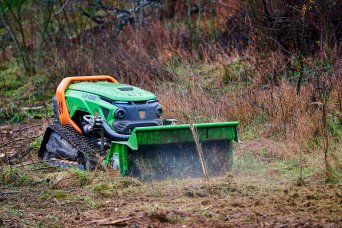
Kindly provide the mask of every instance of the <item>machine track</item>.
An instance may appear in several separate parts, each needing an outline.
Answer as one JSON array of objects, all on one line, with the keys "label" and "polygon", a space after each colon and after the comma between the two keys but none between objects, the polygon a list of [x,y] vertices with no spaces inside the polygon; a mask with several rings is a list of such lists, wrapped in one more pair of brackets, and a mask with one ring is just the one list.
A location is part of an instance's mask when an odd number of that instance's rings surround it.
[{"label": "machine track", "polygon": [[46,161],[48,163],[53,166],[58,167],[62,169],[69,169],[73,167],[74,167],[80,170],[85,170],[85,169],[84,165],[78,163],[77,161],[65,160],[53,158],[53,159]]},{"label": "machine track", "polygon": [[[90,169],[94,168],[97,163],[101,153],[102,152],[100,146],[98,145],[88,137],[85,135],[81,134],[74,129],[70,126],[66,125],[61,125],[58,123],[54,123],[48,127],[45,133],[39,153],[39,156],[42,158],[46,150],[46,145],[49,140],[50,136],[53,131],[57,133],[66,140],[75,148],[76,148],[78,152],[84,156],[84,162],[88,160],[88,165],[85,165],[85,169]],[[74,167],[81,169],[80,164],[74,161],[64,160],[55,159],[54,161],[49,161],[49,163],[55,166],[62,167],[59,163],[70,164],[68,165],[64,165],[63,168],[67,168]]]}]

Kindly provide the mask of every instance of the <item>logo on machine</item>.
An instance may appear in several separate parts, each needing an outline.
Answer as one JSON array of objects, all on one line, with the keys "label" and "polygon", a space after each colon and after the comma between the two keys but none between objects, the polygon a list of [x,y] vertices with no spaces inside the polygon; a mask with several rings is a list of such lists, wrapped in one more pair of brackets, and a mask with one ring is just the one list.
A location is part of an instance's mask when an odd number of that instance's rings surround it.
[{"label": "logo on machine", "polygon": [[139,115],[140,119],[145,119],[146,116],[145,111],[141,110],[140,112],[139,110]]},{"label": "logo on machine", "polygon": [[97,96],[95,95],[84,93],[82,94],[82,98],[88,99],[94,101],[96,100]]}]

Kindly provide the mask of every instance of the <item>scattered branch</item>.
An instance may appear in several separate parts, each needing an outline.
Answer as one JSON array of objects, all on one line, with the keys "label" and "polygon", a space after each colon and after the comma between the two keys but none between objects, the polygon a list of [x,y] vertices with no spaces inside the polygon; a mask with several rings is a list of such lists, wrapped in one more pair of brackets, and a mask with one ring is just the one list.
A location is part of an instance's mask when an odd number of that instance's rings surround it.
[{"label": "scattered branch", "polygon": [[129,217],[125,218],[112,221],[108,221],[108,219],[100,220],[96,220],[92,222],[93,224],[96,223],[103,226],[107,226],[118,225],[118,224],[126,222],[131,220],[141,218],[145,216],[143,215],[139,215],[141,216]]},{"label": "scattered branch", "polygon": [[201,145],[199,141],[199,138],[196,130],[192,122],[190,123],[190,127],[193,137],[199,157],[203,172],[206,182],[208,188],[210,191],[209,173],[204,157],[204,154]]}]

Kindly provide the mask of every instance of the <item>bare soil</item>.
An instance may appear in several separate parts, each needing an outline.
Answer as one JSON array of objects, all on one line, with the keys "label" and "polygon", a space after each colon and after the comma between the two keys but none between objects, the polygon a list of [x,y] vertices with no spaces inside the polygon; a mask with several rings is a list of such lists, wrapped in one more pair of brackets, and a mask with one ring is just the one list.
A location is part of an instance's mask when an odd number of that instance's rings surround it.
[{"label": "bare soil", "polygon": [[245,169],[236,169],[223,177],[211,178],[209,188],[202,179],[191,179],[144,182],[128,177],[115,177],[102,171],[84,172],[73,170],[62,170],[40,163],[36,155],[37,150],[36,137],[41,136],[48,121],[37,120],[29,123],[4,125],[0,127],[0,153],[4,154],[0,161],[0,227],[96,227],[105,225],[114,226],[143,227],[251,227],[269,226],[274,227],[342,227],[342,193],[341,186],[337,184],[326,184],[317,176],[300,183],[288,179],[280,172],[274,169],[274,165],[282,156],[277,157],[277,148],[282,149],[282,147],[273,142],[265,140],[249,141],[242,145],[237,145],[235,159],[242,159],[247,152],[252,155],[267,148],[268,153],[264,157],[263,166],[255,170]]}]

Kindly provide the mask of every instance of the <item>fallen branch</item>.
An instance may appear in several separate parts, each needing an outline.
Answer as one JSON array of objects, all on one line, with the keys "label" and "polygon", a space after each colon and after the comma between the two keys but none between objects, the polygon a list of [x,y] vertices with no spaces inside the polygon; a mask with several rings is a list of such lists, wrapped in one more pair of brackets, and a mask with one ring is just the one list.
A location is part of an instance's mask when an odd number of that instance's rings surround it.
[{"label": "fallen branch", "polygon": [[41,136],[39,136],[37,137],[23,138],[18,138],[14,139],[11,141],[5,143],[1,145],[0,144],[0,148],[2,148],[8,145],[9,144],[13,143],[14,142],[22,140],[22,141],[26,140],[24,141],[28,140],[35,139],[39,137]]},{"label": "fallen branch", "polygon": [[208,189],[209,189],[210,192],[210,188],[209,175],[208,169],[206,163],[204,159],[204,154],[201,145],[199,141],[198,135],[195,128],[192,123],[191,121],[190,124],[190,128],[193,136],[194,142],[195,140],[196,149],[198,153],[200,161],[204,175]]},{"label": "fallen branch", "polygon": [[94,221],[94,223],[98,223],[99,225],[108,226],[119,224],[123,222],[127,222],[127,221],[135,219],[144,217],[144,215],[140,215],[140,216],[133,217],[123,218],[125,219],[120,219],[113,221],[109,221],[107,222],[103,220]]},{"label": "fallen branch", "polygon": [[43,106],[36,106],[34,107],[23,107],[22,110],[24,111],[35,110],[39,110],[45,107]]},{"label": "fallen branch", "polygon": [[35,171],[49,169],[57,169],[59,168],[54,166],[51,166],[47,167],[42,167],[28,170],[31,171]]},{"label": "fallen branch", "polygon": [[22,153],[18,152],[14,154],[9,158],[13,159],[18,158],[22,158],[31,152],[33,149],[34,148],[30,147],[23,152]]},{"label": "fallen branch", "polygon": [[259,212],[254,211],[255,214],[263,217],[268,217],[266,215]]},{"label": "fallen branch", "polygon": [[6,192],[0,192],[0,195],[10,195],[20,193],[20,191],[10,191]]},{"label": "fallen branch", "polygon": [[29,126],[18,129],[12,130],[12,132],[16,132],[26,130],[31,128],[40,127],[42,126],[42,123],[39,124],[30,126]]},{"label": "fallen branch", "polygon": [[247,150],[241,154],[238,158],[233,161],[233,163],[234,163],[239,160],[239,159],[243,157],[249,152],[251,151]]},{"label": "fallen branch", "polygon": [[[47,163],[47,165],[49,161],[53,161],[51,160],[47,160],[45,161],[32,162],[30,163],[20,164],[12,166],[13,167],[17,168],[31,165],[36,164],[43,163]],[[4,167],[0,167],[0,170],[2,170],[6,167],[2,166]],[[9,164],[9,161],[6,162]],[[7,157],[6,157],[7,159],[9,158]],[[9,166],[11,166],[10,164]]]},{"label": "fallen branch", "polygon": [[210,209],[212,207],[210,206],[211,207],[206,207],[200,210],[200,211],[204,211]]},{"label": "fallen branch", "polygon": [[15,165],[15,167],[22,167],[34,164],[46,163],[50,161],[51,161],[53,160],[49,160],[45,161],[40,161],[27,163],[23,164]]}]

